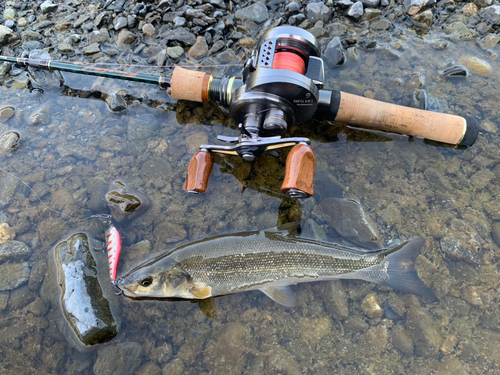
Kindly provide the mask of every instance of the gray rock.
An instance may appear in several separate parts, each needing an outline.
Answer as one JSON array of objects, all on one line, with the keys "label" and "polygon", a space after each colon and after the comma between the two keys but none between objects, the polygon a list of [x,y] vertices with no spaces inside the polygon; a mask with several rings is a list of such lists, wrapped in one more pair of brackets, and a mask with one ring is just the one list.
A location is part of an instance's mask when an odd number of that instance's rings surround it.
[{"label": "gray rock", "polygon": [[121,49],[125,49],[127,48],[136,41],[137,37],[131,32],[127,30],[121,30],[116,39],[116,45]]},{"label": "gray rock", "polygon": [[325,23],[329,21],[331,14],[331,9],[322,2],[315,3],[311,3],[307,4],[306,9],[307,17],[312,24],[316,23],[319,19]]},{"label": "gray rock", "polygon": [[378,49],[378,51],[381,57],[387,60],[393,60],[391,61],[398,60],[401,56],[401,54],[390,47],[388,46],[384,46]]},{"label": "gray rock", "polygon": [[74,49],[70,41],[69,40],[65,40],[57,45],[58,52],[59,51],[63,53],[73,53],[74,51]]},{"label": "gray rock", "polygon": [[327,45],[323,57],[326,63],[332,68],[336,67],[338,65],[342,64],[344,60],[344,50],[342,46],[340,38],[337,36],[332,39]]},{"label": "gray rock", "polygon": [[474,40],[477,36],[477,32],[472,29],[470,29],[462,22],[454,22],[447,28],[448,36],[451,40],[455,42],[463,40]]},{"label": "gray rock", "polygon": [[285,6],[285,15],[289,17],[290,16],[298,14],[300,11],[301,7],[300,3],[293,1],[295,2],[291,2]]},{"label": "gray rock", "polygon": [[377,8],[379,6],[380,0],[360,0],[365,8]]},{"label": "gray rock", "polygon": [[50,0],[45,0],[40,6],[40,8],[42,12],[42,14],[46,14],[54,12],[57,10],[58,6],[57,4],[53,4]]},{"label": "gray rock", "polygon": [[13,64],[5,62],[0,65],[0,78],[3,77],[9,73],[11,69],[12,65]]},{"label": "gray rock", "polygon": [[15,108],[11,106],[6,106],[2,108],[0,108],[0,122],[4,122],[11,118],[15,113]]},{"label": "gray rock", "polygon": [[237,60],[237,57],[235,53],[232,49],[228,49],[224,51],[218,54],[217,53],[217,58],[220,62],[224,64],[228,64],[233,62]]},{"label": "gray rock", "polygon": [[16,190],[20,183],[19,179],[14,176],[15,175],[2,173],[0,176],[0,207],[8,204],[12,202]]},{"label": "gray rock", "polygon": [[117,180],[112,183],[110,190],[106,195],[106,199],[113,218],[119,223],[132,220],[143,214],[149,208],[150,204],[149,200],[128,187],[125,183]]},{"label": "gray rock", "polygon": [[9,154],[16,150],[19,146],[20,134],[16,131],[8,131],[0,136],[0,154]]},{"label": "gray rock", "polygon": [[141,363],[141,357],[143,353],[142,346],[136,342],[127,342],[123,343],[120,343],[116,345],[103,347],[99,349],[97,359],[94,365],[93,370],[95,375],[127,375],[135,374]]},{"label": "gray rock", "polygon": [[335,2],[335,6],[341,9],[346,9],[350,7],[354,4],[354,2],[349,0],[340,0]]},{"label": "gray rock", "polygon": [[480,10],[479,14],[488,24],[495,25],[500,25],[500,5],[494,5],[487,7]]},{"label": "gray rock", "polygon": [[180,359],[178,358],[174,358],[168,363],[163,367],[162,372],[163,375],[182,375],[184,371],[185,366],[184,362]]},{"label": "gray rock", "polygon": [[85,55],[92,55],[100,52],[101,51],[99,43],[94,43],[90,45],[85,47],[82,49],[82,53]]},{"label": "gray rock", "polygon": [[160,35],[162,42],[166,44],[170,41],[177,41],[182,43],[186,45],[194,45],[196,41],[196,36],[187,28],[183,27],[179,27],[172,30],[168,30],[168,31]]},{"label": "gray rock", "polygon": [[107,29],[102,29],[100,30],[92,31],[89,35],[89,43],[104,43],[108,41],[109,39],[109,33]]},{"label": "gray rock", "polygon": [[124,90],[120,90],[117,92],[107,93],[103,93],[101,94],[109,109],[114,112],[117,112],[125,110],[128,106],[124,98],[123,99]]},{"label": "gray rock", "polygon": [[187,54],[188,56],[196,59],[200,59],[204,57],[208,54],[208,46],[206,41],[204,37],[202,36],[198,36],[196,42],[189,50]]},{"label": "gray rock", "polygon": [[127,18],[123,17],[118,17],[114,20],[113,25],[113,26],[116,31],[118,31],[128,26],[128,22]]},{"label": "gray rock", "polygon": [[179,59],[180,58],[184,55],[184,50],[183,48],[179,46],[174,46],[176,47],[168,47],[166,51],[167,55],[171,58],[175,60]]},{"label": "gray rock", "polygon": [[174,18],[174,28],[184,27],[186,24],[187,20],[183,17],[178,16]]},{"label": "gray rock", "polygon": [[399,350],[402,354],[407,355],[412,355],[414,348],[413,342],[412,340],[401,325],[397,325],[392,331],[392,343],[395,348]]},{"label": "gray rock", "polygon": [[[86,14],[85,14],[81,16],[74,22],[73,26],[75,29],[81,26],[85,23],[90,20],[90,15]],[[46,27],[48,27],[47,25]]]},{"label": "gray rock", "polygon": [[0,291],[9,290],[15,289],[29,281],[30,269],[27,262],[14,263],[6,262],[0,265],[0,275],[2,275],[0,278]]},{"label": "gray rock", "polygon": [[325,307],[330,313],[334,315],[337,319],[342,320],[348,317],[349,313],[348,302],[348,298],[343,288],[342,281],[336,280],[337,281],[324,282],[321,287],[321,291]]},{"label": "gray rock", "polygon": [[355,3],[350,7],[348,9],[346,13],[346,15],[353,18],[357,20],[363,16],[364,9],[363,5],[361,1],[358,1]]},{"label": "gray rock", "polygon": [[448,233],[440,239],[440,245],[441,249],[446,256],[466,261],[472,263],[479,263],[484,252],[483,245],[483,241],[474,229],[467,223],[459,219],[452,219]]},{"label": "gray rock", "polygon": [[379,19],[381,20],[376,20],[371,23],[370,26],[372,30],[387,30],[392,26],[391,22],[386,19]]},{"label": "gray rock", "polygon": [[0,47],[6,46],[7,45],[19,39],[19,36],[14,31],[7,27],[2,25],[0,25]]},{"label": "gray rock", "polygon": [[269,19],[269,13],[267,8],[262,2],[257,2],[247,7],[237,10],[234,17],[243,23],[247,23],[249,21],[253,22],[257,24],[260,24]]},{"label": "gray rock", "polygon": [[107,342],[117,335],[118,325],[111,310],[110,303],[106,297],[98,279],[97,265],[89,244],[89,239],[85,233],[76,233],[66,240],[59,243],[55,246],[55,255],[59,285],[62,291],[61,300],[61,308],[68,323],[80,341],[85,345],[90,345]]},{"label": "gray rock", "polygon": [[288,22],[291,25],[298,25],[302,23],[306,18],[306,17],[304,14],[300,13],[299,14],[289,17]]},{"label": "gray rock", "polygon": [[19,261],[23,260],[28,257],[31,253],[30,249],[25,243],[17,241],[8,241],[0,246],[0,261]]},{"label": "gray rock", "polygon": [[419,308],[412,306],[407,313],[406,332],[413,342],[418,355],[430,358],[437,358],[439,355],[439,348],[442,342],[442,338],[439,330],[439,326],[424,309]]}]

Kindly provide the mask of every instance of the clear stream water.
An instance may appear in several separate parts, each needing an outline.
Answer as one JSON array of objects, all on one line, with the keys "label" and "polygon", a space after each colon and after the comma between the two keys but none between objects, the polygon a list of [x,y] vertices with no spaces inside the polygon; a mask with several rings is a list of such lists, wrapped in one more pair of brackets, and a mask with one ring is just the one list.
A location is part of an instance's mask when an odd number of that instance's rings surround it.
[{"label": "clear stream water", "polygon": [[[16,239],[30,246],[31,281],[15,289],[1,292],[0,373],[93,373],[102,349],[97,347],[81,352],[73,348],[54,322],[63,318],[59,307],[47,294],[46,284],[56,279],[51,267],[55,244],[82,229],[98,240],[104,240],[104,225],[97,220],[85,220],[92,200],[102,201],[106,188],[117,178],[148,197],[152,204],[148,212],[121,229],[125,244],[119,274],[154,252],[168,250],[179,243],[223,233],[270,228],[283,222],[306,219],[329,189],[359,201],[385,242],[424,236],[427,242],[418,260],[419,274],[439,296],[435,302],[357,281],[341,281],[329,288],[344,293],[349,316],[338,318],[329,307],[328,288],[319,283],[296,285],[297,308],[286,309],[256,291],[215,299],[216,317],[207,318],[196,303],[167,301],[133,301],[119,296],[121,323],[120,334],[103,348],[125,342],[137,342],[143,351],[138,360],[147,374],[170,365],[164,373],[205,374],[479,374],[500,372],[499,249],[492,236],[500,234],[493,224],[500,221],[499,194],[498,48],[486,52],[473,41],[449,42],[445,49],[437,49],[440,33],[392,37],[392,45],[400,57],[394,60],[379,50],[351,50],[344,65],[327,71],[326,87],[409,106],[415,89],[424,89],[433,106],[449,113],[474,115],[482,125],[479,137],[472,149],[456,149],[397,135],[373,134],[315,120],[291,130],[294,136],[310,136],[317,160],[316,174],[330,178],[332,186],[317,184],[318,195],[300,203],[278,195],[287,153],[281,151],[278,157],[264,156],[253,163],[218,156],[207,194],[191,195],[181,190],[189,160],[200,143],[216,143],[216,135],[237,135],[237,130],[225,111],[216,106],[181,103],[176,107],[166,93],[145,84],[106,80],[64,73],[67,90],[44,88],[44,93],[16,87],[9,78],[0,85],[0,108],[13,105],[16,115],[0,124],[0,131],[17,130],[22,136],[18,151],[0,157],[0,167],[22,179],[0,172],[0,183],[8,202],[0,211],[0,219],[16,229]],[[461,56],[473,56],[491,65],[489,69],[470,67],[467,78],[449,79],[439,74],[445,67],[458,62]],[[103,100],[94,100],[99,92],[110,93],[127,89],[130,106],[120,113],[112,113]],[[381,317],[368,318],[361,302],[371,293],[385,312]],[[456,239],[465,255],[454,256],[442,250]],[[41,203],[32,193],[28,186],[38,191]],[[25,71],[12,78],[22,82]],[[379,38],[380,45],[390,44],[391,40]]]}]

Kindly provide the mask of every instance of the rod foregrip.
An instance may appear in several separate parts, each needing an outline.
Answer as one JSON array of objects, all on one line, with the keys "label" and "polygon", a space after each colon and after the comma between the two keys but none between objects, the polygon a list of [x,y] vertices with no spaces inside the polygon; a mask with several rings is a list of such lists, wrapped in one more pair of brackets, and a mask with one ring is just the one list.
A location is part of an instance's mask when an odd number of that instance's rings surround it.
[{"label": "rod foregrip", "polygon": [[318,115],[328,120],[366,128],[421,137],[431,140],[456,145],[471,146],[478,137],[478,123],[473,119],[466,119],[459,116],[411,108],[379,101],[338,91],[321,91],[318,106]]},{"label": "rod foregrip", "polygon": [[208,73],[190,70],[179,67],[176,67],[172,73],[171,82],[171,95],[174,100],[184,100],[200,102],[209,102],[209,89],[212,78],[213,79],[212,75]]},{"label": "rod foregrip", "polygon": [[195,193],[204,193],[207,189],[210,176],[213,169],[213,156],[209,152],[203,151],[199,151],[191,158],[188,168],[188,172],[186,180],[182,188],[184,190]]},{"label": "rod foregrip", "polygon": [[314,194],[313,184],[314,173],[316,161],[314,153],[310,146],[303,144],[298,144],[291,149],[286,162],[285,175],[281,189],[282,192],[294,197],[308,197]]}]

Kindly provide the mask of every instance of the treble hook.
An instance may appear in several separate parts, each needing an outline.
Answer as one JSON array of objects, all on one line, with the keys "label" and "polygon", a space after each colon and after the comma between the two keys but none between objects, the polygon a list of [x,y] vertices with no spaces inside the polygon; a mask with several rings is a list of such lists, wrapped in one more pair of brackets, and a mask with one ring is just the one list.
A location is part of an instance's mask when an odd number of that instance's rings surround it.
[{"label": "treble hook", "polygon": [[118,296],[121,295],[123,295],[123,290],[120,289],[117,284],[117,280],[116,279],[112,281],[112,283],[115,288],[114,294]]}]

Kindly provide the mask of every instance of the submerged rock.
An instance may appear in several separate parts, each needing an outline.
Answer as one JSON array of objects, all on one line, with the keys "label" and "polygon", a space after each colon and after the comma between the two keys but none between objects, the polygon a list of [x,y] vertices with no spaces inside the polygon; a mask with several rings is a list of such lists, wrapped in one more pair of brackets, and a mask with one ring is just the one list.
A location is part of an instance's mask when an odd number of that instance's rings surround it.
[{"label": "submerged rock", "polygon": [[9,290],[15,289],[24,284],[28,281],[30,273],[30,269],[27,262],[13,263],[6,262],[0,265],[0,291]]},{"label": "submerged rock", "polygon": [[106,195],[106,199],[112,215],[117,222],[122,222],[134,219],[141,215],[149,208],[150,204],[149,200],[131,189],[123,182],[117,180],[111,184],[111,190]]},{"label": "submerged rock", "polygon": [[5,133],[0,136],[0,154],[9,154],[16,149],[19,145],[20,135],[18,132],[14,131],[10,131]]},{"label": "submerged rock", "polygon": [[101,348],[98,352],[98,356],[93,368],[93,372],[97,375],[118,374],[122,375],[135,374],[141,363],[141,358],[143,351],[142,346],[136,342],[127,342]]},{"label": "submerged rock", "polygon": [[441,249],[445,255],[472,263],[479,263],[484,252],[483,243],[484,242],[474,229],[467,223],[459,219],[453,219],[450,225],[450,229],[446,236],[442,237],[440,243]]},{"label": "submerged rock", "polygon": [[112,313],[109,300],[105,296],[103,290],[98,279],[97,265],[89,244],[89,239],[85,233],[77,233],[56,245],[55,254],[59,284],[62,290],[61,299],[61,307],[67,321],[80,341],[85,345],[90,345],[107,342],[117,335],[118,323]]},{"label": "submerged rock", "polygon": [[343,237],[354,243],[367,248],[376,249],[381,247],[378,234],[374,228],[376,227],[370,224],[365,215],[361,206],[357,201],[350,199],[336,198],[332,197],[324,200],[319,204],[315,211],[318,216],[324,220]]}]

